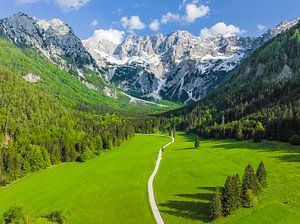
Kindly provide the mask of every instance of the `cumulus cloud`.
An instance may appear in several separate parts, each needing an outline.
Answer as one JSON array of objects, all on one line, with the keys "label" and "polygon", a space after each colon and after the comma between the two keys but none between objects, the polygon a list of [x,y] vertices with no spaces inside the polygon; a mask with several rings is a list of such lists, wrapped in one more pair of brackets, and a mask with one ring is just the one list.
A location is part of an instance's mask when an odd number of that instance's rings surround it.
[{"label": "cumulus cloud", "polygon": [[91,23],[92,26],[97,26],[98,24],[98,20],[94,19]]},{"label": "cumulus cloud", "polygon": [[166,24],[172,21],[179,21],[181,20],[181,16],[179,14],[171,13],[173,12],[168,12],[168,13],[162,16],[161,21],[162,24]]},{"label": "cumulus cloud", "polygon": [[241,33],[241,29],[239,27],[232,25],[227,25],[223,22],[219,22],[210,28],[205,28],[201,30],[200,36],[205,37],[221,35],[230,35],[239,34]]},{"label": "cumulus cloud", "polygon": [[186,10],[185,21],[189,23],[192,23],[199,18],[206,16],[209,12],[210,8],[208,6],[202,5],[198,6],[195,4],[190,3],[192,4],[186,4]]},{"label": "cumulus cloud", "polygon": [[67,11],[76,10],[87,4],[90,0],[16,0],[16,3],[23,4],[32,4],[34,3],[43,1],[48,2],[53,2],[57,5],[62,9]]},{"label": "cumulus cloud", "polygon": [[125,16],[121,18],[120,22],[124,28],[126,28],[131,31],[136,30],[140,30],[145,28],[145,24],[141,21],[139,16],[132,16],[129,18],[126,16]]},{"label": "cumulus cloud", "polygon": [[149,28],[154,31],[156,31],[160,29],[160,23],[158,19],[153,20],[150,24],[149,27]]},{"label": "cumulus cloud", "polygon": [[257,27],[259,31],[261,31],[265,30],[266,26],[262,25],[263,24],[258,24]]},{"label": "cumulus cloud", "polygon": [[102,40],[108,40],[115,44],[119,44],[123,41],[123,37],[124,37],[125,33],[126,32],[113,29],[106,30],[102,29],[101,29],[94,31],[93,38],[99,41]]},{"label": "cumulus cloud", "polygon": [[181,14],[169,12],[166,14],[162,16],[161,21],[162,24],[166,24],[170,22],[179,21],[183,21],[187,23],[192,23],[196,21],[198,19],[205,16],[209,14],[210,9],[208,6],[204,5],[198,5],[198,0],[194,0],[190,3],[186,4],[188,2],[185,0],[183,0],[182,4],[180,5],[179,10],[183,7],[185,6],[185,13],[183,14]]}]

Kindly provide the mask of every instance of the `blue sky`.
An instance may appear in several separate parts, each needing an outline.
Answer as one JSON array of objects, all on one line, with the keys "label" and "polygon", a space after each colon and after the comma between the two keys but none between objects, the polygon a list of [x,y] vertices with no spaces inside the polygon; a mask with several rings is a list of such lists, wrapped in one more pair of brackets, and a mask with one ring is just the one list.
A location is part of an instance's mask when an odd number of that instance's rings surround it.
[{"label": "blue sky", "polygon": [[[178,29],[189,31],[195,35],[199,35],[202,30],[207,26],[206,33],[217,32],[235,32],[244,35],[257,35],[266,29],[274,26],[284,20],[290,20],[294,19],[300,15],[300,0],[191,0],[85,0],[0,0],[0,17],[3,18],[11,15],[14,13],[21,11],[33,16],[44,19],[59,18],[65,21],[73,28],[75,32],[80,38],[84,39],[92,35],[94,31],[100,29],[104,30],[111,29],[122,31],[127,34],[132,32],[142,35],[161,32],[166,34]],[[212,29],[209,29],[217,23],[220,24]]]}]

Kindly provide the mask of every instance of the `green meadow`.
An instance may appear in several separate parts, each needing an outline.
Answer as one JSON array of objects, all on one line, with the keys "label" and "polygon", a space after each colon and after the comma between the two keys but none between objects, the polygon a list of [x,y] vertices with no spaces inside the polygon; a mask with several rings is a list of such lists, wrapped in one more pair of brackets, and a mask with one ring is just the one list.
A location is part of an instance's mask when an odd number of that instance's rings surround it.
[{"label": "green meadow", "polygon": [[[215,188],[223,186],[227,176],[237,173],[242,177],[245,167],[249,163],[256,169],[260,161],[264,161],[268,174],[268,189],[261,193],[258,198],[258,205],[254,208],[247,209],[243,207],[230,216],[218,220],[213,223],[292,223],[300,223],[300,148],[283,143],[263,141],[262,143],[254,143],[250,141],[220,140],[202,140],[199,149],[194,149],[194,137],[180,133],[178,133],[173,144],[164,150],[163,159],[154,183],[154,187],[157,203],[166,224],[209,223],[209,203]],[[137,135],[133,139],[114,149],[84,163],[66,163],[28,176],[16,182],[0,191],[0,212],[5,211],[10,205],[21,204],[29,215],[36,216],[46,215],[57,209],[70,210],[72,223],[99,223],[112,224],[116,223],[145,224],[155,223],[149,205],[147,193],[147,181],[155,165],[158,149],[167,143],[171,139],[155,136]]]},{"label": "green meadow", "polygon": [[223,187],[227,176],[237,173],[242,177],[245,168],[249,163],[256,169],[260,161],[264,161],[268,175],[268,189],[259,195],[258,200],[258,205],[254,208],[247,209],[245,208],[240,209],[232,215],[213,222],[216,223],[233,223],[240,224],[245,223],[250,224],[254,223],[271,224],[278,223],[291,224],[300,223],[300,147],[294,146],[284,143],[263,141],[262,143],[254,143],[250,141],[220,140],[206,140],[201,141],[200,149],[194,149],[194,140],[192,136],[188,136],[183,134],[178,134],[175,139],[175,143],[165,150],[160,168],[154,184],[158,205],[165,222],[169,224],[202,223],[210,222],[209,215],[210,201],[216,187]]},{"label": "green meadow", "polygon": [[0,212],[2,213],[10,206],[16,204],[22,205],[28,213],[36,216],[49,214],[51,212],[58,209],[63,209],[71,212],[71,217],[72,223],[110,224],[129,223],[127,224],[140,223],[154,223],[148,200],[147,189],[147,181],[154,167],[159,148],[169,142],[170,138],[137,135],[132,140],[125,142],[119,147],[114,149],[84,163],[67,163],[26,177],[14,183],[7,188],[0,191]]}]

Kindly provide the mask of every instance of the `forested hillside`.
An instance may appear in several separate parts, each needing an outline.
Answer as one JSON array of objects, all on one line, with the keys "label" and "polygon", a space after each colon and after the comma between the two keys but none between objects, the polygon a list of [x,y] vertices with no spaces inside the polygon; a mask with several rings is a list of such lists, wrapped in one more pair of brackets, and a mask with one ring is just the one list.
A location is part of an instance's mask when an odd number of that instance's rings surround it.
[{"label": "forested hillside", "polygon": [[81,82],[72,72],[68,73],[62,70],[47,60],[38,52],[32,48],[16,46],[4,37],[0,37],[0,65],[19,76],[25,76],[29,74],[33,74],[41,79],[33,85],[54,96],[66,106],[79,110],[95,113],[117,111],[127,112],[130,111],[147,112],[164,111],[170,108],[157,105],[140,102],[131,103],[129,98],[122,94],[111,85],[109,85],[109,88],[104,86],[103,79],[95,74],[90,70],[86,70],[85,79],[89,82],[87,83]]},{"label": "forested hillside", "polygon": [[286,32],[271,40],[248,57],[235,72],[230,79],[204,99],[192,105],[162,114],[162,118],[170,118],[172,122],[179,129],[194,132],[207,137],[248,139],[252,138],[256,140],[263,138],[287,141],[295,134],[300,134],[300,31],[300,24],[299,23]]},{"label": "forested hillside", "polygon": [[[19,48],[4,38],[0,38],[0,123],[1,127],[0,136],[0,185],[4,185],[28,173],[42,169],[57,163],[75,161],[82,162],[92,157],[100,154],[102,150],[107,150],[131,138],[135,131],[150,131],[154,127],[149,121],[144,123],[140,115],[146,111],[164,110],[168,108],[146,103],[130,103],[128,97],[121,95],[109,97],[102,92],[104,88],[98,91],[87,87],[70,73],[65,72],[45,59],[36,51],[30,48]],[[99,76],[99,80],[93,79],[89,82],[99,86],[104,83]]]}]

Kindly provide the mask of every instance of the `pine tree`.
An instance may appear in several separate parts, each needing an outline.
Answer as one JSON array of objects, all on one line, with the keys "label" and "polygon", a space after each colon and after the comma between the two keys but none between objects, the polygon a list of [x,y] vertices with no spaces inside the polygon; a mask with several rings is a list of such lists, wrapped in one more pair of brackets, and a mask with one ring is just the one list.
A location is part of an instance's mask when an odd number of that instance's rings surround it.
[{"label": "pine tree", "polygon": [[196,136],[194,146],[196,147],[194,148],[199,148],[200,144],[200,140],[198,136]]},{"label": "pine tree", "polygon": [[221,193],[219,188],[216,188],[214,196],[212,200],[211,206],[210,208],[211,218],[214,220],[219,218],[222,217],[222,208]]},{"label": "pine tree", "polygon": [[228,215],[232,214],[235,209],[234,200],[234,195],[233,180],[232,176],[228,176],[225,183],[224,188],[222,195],[222,212],[224,216],[228,216]]},{"label": "pine tree", "polygon": [[234,205],[236,209],[240,208],[242,205],[242,201],[241,197],[242,195],[240,179],[239,174],[237,174],[233,176],[233,180],[234,196]]},{"label": "pine tree", "polygon": [[245,202],[244,206],[248,208],[256,206],[257,202],[257,199],[255,195],[251,189],[247,189],[247,190],[245,194]]},{"label": "pine tree", "polygon": [[261,161],[256,172],[256,177],[258,181],[263,188],[266,188],[267,186],[267,182],[266,178],[267,174],[265,168],[264,163]]},{"label": "pine tree", "polygon": [[255,195],[257,195],[259,191],[259,184],[254,173],[253,167],[249,164],[246,168],[244,173],[242,187],[242,201],[244,206],[248,204],[249,202],[247,199],[247,190],[250,189],[252,190]]}]

